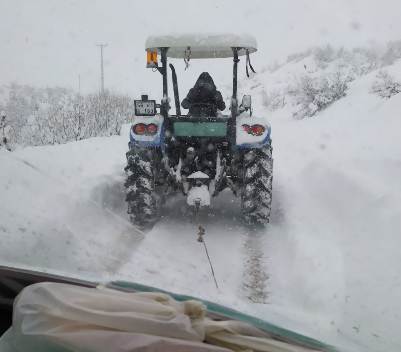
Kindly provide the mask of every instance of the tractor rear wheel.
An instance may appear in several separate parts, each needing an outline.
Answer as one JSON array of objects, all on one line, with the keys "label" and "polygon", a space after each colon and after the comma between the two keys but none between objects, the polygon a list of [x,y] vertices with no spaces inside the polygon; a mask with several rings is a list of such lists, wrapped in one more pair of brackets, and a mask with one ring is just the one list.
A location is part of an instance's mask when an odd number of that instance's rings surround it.
[{"label": "tractor rear wheel", "polygon": [[269,222],[270,218],[272,199],[273,162],[272,155],[272,149],[271,144],[267,146],[259,149],[252,149],[244,154],[243,163],[244,167],[243,171],[241,195],[241,208],[243,219],[246,223],[251,225],[258,224],[265,224]]},{"label": "tractor rear wheel", "polygon": [[159,205],[158,197],[155,191],[155,173],[152,152],[147,150],[130,150],[127,154],[127,165],[125,169],[126,175],[127,176],[125,184],[126,190],[126,200],[128,204],[128,212],[131,222],[135,225],[142,227],[152,226],[157,221]]}]

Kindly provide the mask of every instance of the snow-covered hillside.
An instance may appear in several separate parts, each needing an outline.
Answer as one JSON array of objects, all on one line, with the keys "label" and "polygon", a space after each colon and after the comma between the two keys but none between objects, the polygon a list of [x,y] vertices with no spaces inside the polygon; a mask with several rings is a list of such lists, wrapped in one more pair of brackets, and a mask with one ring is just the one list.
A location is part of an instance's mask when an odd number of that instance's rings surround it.
[{"label": "snow-covered hillside", "polygon": [[[372,67],[366,75],[357,75],[348,84],[346,95],[311,117],[300,120],[292,118],[297,106],[295,100],[273,109],[266,102],[266,97],[272,90],[296,81],[293,75],[311,67],[310,57],[292,61],[271,73],[267,69],[240,87],[240,93],[252,93],[254,98],[254,114],[268,117],[272,125],[274,153],[274,193],[272,223],[263,230],[249,230],[238,221],[239,205],[229,192],[217,198],[210,212],[202,215],[202,222],[206,228],[206,239],[220,288],[215,288],[203,248],[196,240],[196,226],[180,211],[186,201],[178,199],[171,200],[160,222],[147,234],[140,233],[128,222],[124,199],[124,169],[129,126],[125,126],[122,136],[90,139],[61,145],[20,149],[11,153],[0,150],[0,264],[39,268],[95,280],[126,279],[219,302],[344,348],[359,351],[395,351],[401,348],[398,324],[401,312],[401,257],[399,253],[401,226],[401,117],[401,93],[385,100],[370,92],[379,70]],[[397,78],[401,80],[401,61],[385,68]],[[328,68],[318,68],[320,74]]]}]

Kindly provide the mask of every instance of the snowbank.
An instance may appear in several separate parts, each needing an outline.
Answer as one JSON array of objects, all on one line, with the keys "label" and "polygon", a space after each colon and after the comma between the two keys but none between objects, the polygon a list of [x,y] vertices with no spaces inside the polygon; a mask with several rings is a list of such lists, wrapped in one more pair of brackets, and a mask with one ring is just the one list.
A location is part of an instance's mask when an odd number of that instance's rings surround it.
[{"label": "snowbank", "polygon": [[[401,93],[389,99],[383,99],[370,93],[371,87],[376,78],[378,69],[350,83],[347,95],[314,117],[298,121],[292,119],[291,104],[266,114],[271,122],[275,158],[273,207],[274,211],[271,227],[267,231],[267,264],[270,277],[268,285],[271,289],[271,307],[286,317],[290,316],[300,324],[298,328],[306,328],[305,318],[311,323],[310,327],[323,335],[329,333],[331,342],[343,338],[356,342],[360,350],[394,351],[400,348],[398,327],[401,311],[400,295],[401,263],[399,252],[401,225],[401,160],[400,119]],[[401,78],[401,61],[385,68],[397,78]],[[266,110],[260,100],[255,109],[255,116]],[[274,80],[268,80],[255,89],[274,86]]]}]

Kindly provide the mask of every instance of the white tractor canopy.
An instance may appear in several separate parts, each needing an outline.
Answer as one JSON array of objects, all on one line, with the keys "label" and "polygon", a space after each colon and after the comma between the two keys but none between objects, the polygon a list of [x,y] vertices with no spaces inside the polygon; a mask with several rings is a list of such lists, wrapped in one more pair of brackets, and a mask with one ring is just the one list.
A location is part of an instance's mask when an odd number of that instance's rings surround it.
[{"label": "white tractor canopy", "polygon": [[247,50],[252,53],[257,51],[257,43],[255,38],[249,35],[223,34],[184,34],[180,35],[173,35],[151,36],[146,40],[145,46],[146,50],[158,50],[161,48],[169,48],[167,52],[167,57],[174,58],[189,58],[193,59],[214,58],[222,58],[233,57],[233,52],[232,48],[239,48],[238,53],[239,56],[245,55]]}]

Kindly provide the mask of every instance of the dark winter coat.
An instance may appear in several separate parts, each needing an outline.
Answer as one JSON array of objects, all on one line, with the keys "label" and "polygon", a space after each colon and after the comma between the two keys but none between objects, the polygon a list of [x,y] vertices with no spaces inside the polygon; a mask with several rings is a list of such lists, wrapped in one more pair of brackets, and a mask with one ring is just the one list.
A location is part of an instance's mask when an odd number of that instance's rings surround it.
[{"label": "dark winter coat", "polygon": [[207,72],[203,72],[199,77],[193,88],[189,92],[186,98],[182,102],[181,106],[185,109],[189,109],[189,114],[193,116],[217,116],[217,110],[224,110],[226,106],[223,100],[221,93],[217,90],[212,78]]}]

